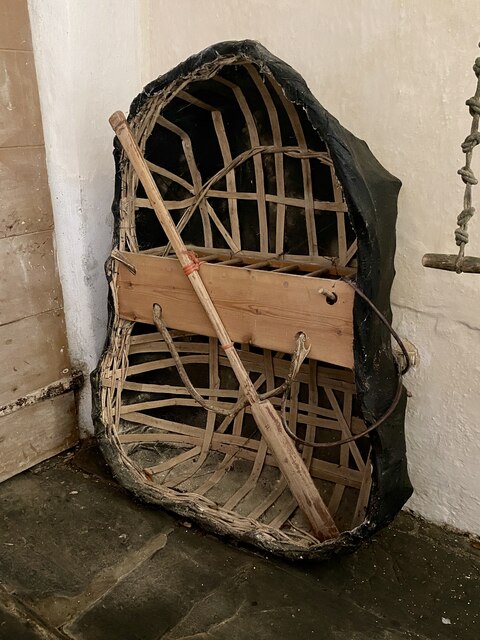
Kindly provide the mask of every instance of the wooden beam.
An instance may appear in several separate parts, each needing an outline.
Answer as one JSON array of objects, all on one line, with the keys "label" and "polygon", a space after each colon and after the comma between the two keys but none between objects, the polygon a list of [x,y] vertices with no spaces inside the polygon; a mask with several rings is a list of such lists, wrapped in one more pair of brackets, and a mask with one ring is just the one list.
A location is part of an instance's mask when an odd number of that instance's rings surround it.
[{"label": "wooden beam", "polygon": [[[295,274],[277,273],[217,264],[201,264],[202,278],[233,341],[289,353],[293,352],[297,331],[305,331],[312,345],[311,358],[353,369],[353,290],[345,282],[319,278],[306,278]],[[214,337],[215,333],[207,316],[185,277],[178,260],[149,255],[121,252],[135,268],[136,273],[131,273],[122,263],[118,263],[118,308],[120,318],[152,324],[152,305],[157,302],[162,308],[164,320],[168,327]],[[328,304],[326,298],[318,293],[320,287],[336,293],[338,301],[334,304]]]},{"label": "wooden beam", "polygon": [[[452,271],[456,271],[457,255],[455,254],[435,254],[431,253],[429,254],[425,254],[422,259],[422,265],[426,267],[443,270]],[[467,256],[462,259],[461,264],[461,270],[458,272],[469,273],[480,273],[480,257],[475,257]]]}]

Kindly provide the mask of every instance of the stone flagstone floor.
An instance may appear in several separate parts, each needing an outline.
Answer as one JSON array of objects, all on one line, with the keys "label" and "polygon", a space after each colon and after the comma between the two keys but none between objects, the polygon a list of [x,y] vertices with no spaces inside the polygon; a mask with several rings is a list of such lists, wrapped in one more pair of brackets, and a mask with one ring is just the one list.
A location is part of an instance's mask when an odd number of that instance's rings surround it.
[{"label": "stone flagstone floor", "polygon": [[480,640],[480,551],[478,543],[402,513],[395,523],[354,554],[323,563],[289,564],[224,542],[183,523],[168,514],[133,501],[111,478],[94,445],[57,457],[0,485],[0,640],[251,640],[317,639],[334,640]]}]

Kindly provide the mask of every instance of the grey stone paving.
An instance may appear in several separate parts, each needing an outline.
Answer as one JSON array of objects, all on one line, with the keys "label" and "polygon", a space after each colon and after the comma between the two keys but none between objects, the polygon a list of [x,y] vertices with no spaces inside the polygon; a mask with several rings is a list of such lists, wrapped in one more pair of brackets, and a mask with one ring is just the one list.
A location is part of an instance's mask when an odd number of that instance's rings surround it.
[{"label": "grey stone paving", "polygon": [[324,563],[296,565],[265,557],[245,548],[238,548],[184,525],[164,512],[136,503],[111,479],[95,447],[85,447],[78,452],[63,455],[0,485],[0,640],[70,639],[75,640],[222,640],[273,639],[417,640],[480,639],[480,550],[465,537],[448,532],[402,513],[394,524],[354,554]]}]

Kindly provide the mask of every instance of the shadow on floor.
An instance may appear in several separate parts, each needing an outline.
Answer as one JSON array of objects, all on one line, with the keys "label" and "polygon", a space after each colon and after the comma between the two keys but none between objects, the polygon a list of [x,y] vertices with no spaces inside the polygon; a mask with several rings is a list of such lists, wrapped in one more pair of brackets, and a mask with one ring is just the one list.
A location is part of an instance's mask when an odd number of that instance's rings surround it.
[{"label": "shadow on floor", "polygon": [[480,636],[480,552],[465,538],[402,513],[395,523],[354,554],[318,564],[289,564],[218,540],[161,511],[134,502],[112,479],[95,446],[88,446],[49,461],[0,485],[0,640],[70,639],[79,640],[240,640],[329,639],[361,640],[446,639],[477,640]]}]

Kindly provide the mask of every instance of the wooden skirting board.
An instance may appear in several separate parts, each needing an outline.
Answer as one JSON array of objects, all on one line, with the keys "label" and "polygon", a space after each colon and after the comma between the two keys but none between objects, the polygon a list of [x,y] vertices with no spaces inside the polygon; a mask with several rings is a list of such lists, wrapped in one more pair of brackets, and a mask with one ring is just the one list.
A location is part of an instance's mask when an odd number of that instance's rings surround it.
[{"label": "wooden skirting board", "polygon": [[84,377],[81,371],[73,371],[71,374],[44,387],[34,391],[4,405],[0,406],[0,419],[19,410],[45,400],[53,398],[77,389],[81,387],[84,381]]},{"label": "wooden skirting board", "polygon": [[36,464],[73,446],[78,441],[77,424],[74,395],[73,391],[66,393],[26,407],[0,418],[0,441],[2,449],[2,455],[0,459],[0,482],[5,480],[27,469]]},{"label": "wooden skirting board", "polygon": [[[342,281],[261,270],[253,268],[204,263],[200,266],[202,278],[217,309],[233,341],[290,353],[294,352],[296,332],[304,331],[311,342],[310,358],[348,368],[353,368],[353,289]],[[154,303],[160,304],[166,325],[173,328],[213,337],[215,333],[178,261],[174,258],[124,252],[117,253],[130,267],[118,261],[118,313],[122,319],[153,324],[152,309]],[[320,289],[337,294],[337,302],[329,304]]]},{"label": "wooden skirting board", "polygon": [[0,482],[5,480],[29,468],[34,465],[75,445],[78,441],[76,410],[74,392],[83,384],[83,374],[79,371],[74,371],[69,375],[46,386],[23,396],[0,407],[0,443],[2,450],[0,461]]}]

